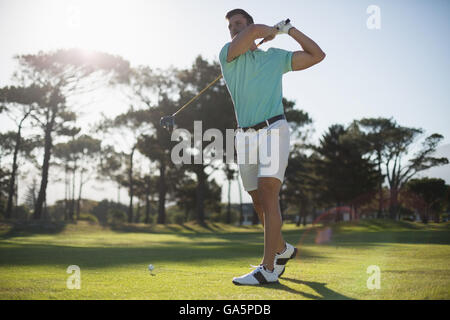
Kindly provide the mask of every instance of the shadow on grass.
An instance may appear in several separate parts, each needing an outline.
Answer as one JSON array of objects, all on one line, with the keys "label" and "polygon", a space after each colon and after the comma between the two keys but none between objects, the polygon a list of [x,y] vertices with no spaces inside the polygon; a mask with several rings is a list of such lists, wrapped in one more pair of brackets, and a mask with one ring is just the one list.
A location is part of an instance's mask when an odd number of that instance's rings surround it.
[{"label": "shadow on grass", "polygon": [[363,220],[359,220],[351,221],[343,222],[345,221],[338,222],[332,225],[334,229],[347,228],[351,228],[352,226],[359,227],[363,227],[370,231],[397,231],[418,230],[422,230],[427,226],[416,223],[405,221],[399,221],[387,219],[367,219]]},{"label": "shadow on grass", "polygon": [[433,231],[390,231],[368,232],[337,233],[333,239],[333,244],[340,246],[368,246],[368,247],[386,243],[411,244],[431,244],[450,245],[450,231],[441,231],[435,230]]},{"label": "shadow on grass", "polygon": [[[153,224],[149,225],[137,224],[120,224],[110,225],[111,230],[116,232],[129,233],[154,233],[158,234],[173,233],[188,233],[186,234],[194,233],[199,234],[204,233],[208,233],[226,231],[219,225],[212,223],[207,223],[203,224],[195,224],[191,226],[186,224],[177,224],[169,225],[171,224],[159,225]],[[199,226],[200,230],[195,230],[192,226]]]},{"label": "shadow on grass", "polygon": [[38,234],[48,234],[52,235],[60,233],[64,231],[69,223],[67,222],[36,221],[14,221],[8,223],[7,226],[10,226],[8,231],[5,232],[0,235],[0,240],[8,239],[14,237],[21,237],[30,236]]},{"label": "shadow on grass", "polygon": [[315,282],[298,280],[293,278],[281,277],[281,279],[298,284],[305,285],[309,287],[314,290],[317,295],[304,292],[296,290],[285,285],[281,283],[273,286],[274,290],[275,289],[283,290],[290,293],[301,295],[306,298],[310,299],[321,300],[355,300],[355,299],[348,297],[330,289],[326,287],[326,283]]},{"label": "shadow on grass", "polygon": [[[145,268],[150,263],[158,267],[164,267],[165,263],[197,264],[201,261],[201,267],[219,263],[223,261],[230,261],[238,259],[245,259],[251,262],[260,259],[263,252],[263,246],[262,242],[247,238],[244,242],[237,239],[229,239],[231,242],[214,241],[192,244],[185,241],[178,241],[162,242],[141,247],[113,246],[81,247],[50,244],[33,244],[7,243],[0,246],[0,266],[36,266],[43,265],[54,266],[58,265],[67,266],[73,264],[86,268],[105,268],[123,265],[140,264]],[[302,259],[315,258],[321,258],[304,249],[302,255]]]}]

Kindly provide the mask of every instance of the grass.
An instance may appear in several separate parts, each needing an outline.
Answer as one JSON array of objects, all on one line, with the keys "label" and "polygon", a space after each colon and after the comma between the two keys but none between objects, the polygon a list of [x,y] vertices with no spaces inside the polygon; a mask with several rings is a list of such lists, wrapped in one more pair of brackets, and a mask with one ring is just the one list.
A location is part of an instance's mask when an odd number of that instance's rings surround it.
[{"label": "grass", "polygon": [[[284,299],[450,299],[450,223],[424,225],[419,223],[366,220],[352,223],[341,223],[334,225],[325,233],[322,228],[283,226],[283,233],[287,241],[299,247],[298,257],[289,263],[285,273],[277,284],[255,287],[232,285],[231,278],[250,272],[250,264],[259,264],[263,251],[263,229],[259,226],[237,227],[220,224],[201,226],[195,224],[158,226],[131,225],[109,228],[80,222],[76,224],[0,224],[0,299]],[[81,270],[81,290],[70,290],[66,288],[66,281],[70,275],[66,272],[68,265],[78,265]],[[366,272],[369,265],[378,265],[381,271],[381,289],[369,290],[366,284],[369,276]],[[331,236],[320,243],[316,242],[318,233]],[[153,264],[155,268],[152,274],[146,269],[149,264]]]}]

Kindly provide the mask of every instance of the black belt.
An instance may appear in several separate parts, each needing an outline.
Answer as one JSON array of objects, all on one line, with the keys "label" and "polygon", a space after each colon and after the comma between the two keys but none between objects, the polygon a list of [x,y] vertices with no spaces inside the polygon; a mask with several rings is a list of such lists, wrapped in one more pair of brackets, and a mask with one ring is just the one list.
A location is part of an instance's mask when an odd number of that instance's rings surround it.
[{"label": "black belt", "polygon": [[283,119],[285,119],[285,115],[284,114],[280,114],[282,115],[275,116],[271,118],[257,124],[253,126],[243,128],[239,128],[237,129],[242,129],[244,132],[250,129],[258,130],[264,128],[277,121]]}]

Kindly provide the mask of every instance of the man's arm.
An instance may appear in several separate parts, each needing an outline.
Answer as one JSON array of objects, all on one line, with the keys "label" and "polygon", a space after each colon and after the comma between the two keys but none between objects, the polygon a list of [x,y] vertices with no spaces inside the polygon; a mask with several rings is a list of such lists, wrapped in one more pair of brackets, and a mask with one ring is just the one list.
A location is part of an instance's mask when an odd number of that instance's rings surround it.
[{"label": "man's arm", "polygon": [[234,37],[228,49],[227,62],[230,62],[240,55],[248,51],[254,43],[256,39],[264,38],[267,41],[271,40],[275,37],[278,32],[276,28],[261,24],[251,24]]},{"label": "man's arm", "polygon": [[326,55],[316,43],[311,39],[294,27],[289,29],[288,34],[293,38],[300,44],[304,51],[297,51],[293,52],[292,57],[292,71],[302,70],[310,67],[318,63],[324,59]]}]

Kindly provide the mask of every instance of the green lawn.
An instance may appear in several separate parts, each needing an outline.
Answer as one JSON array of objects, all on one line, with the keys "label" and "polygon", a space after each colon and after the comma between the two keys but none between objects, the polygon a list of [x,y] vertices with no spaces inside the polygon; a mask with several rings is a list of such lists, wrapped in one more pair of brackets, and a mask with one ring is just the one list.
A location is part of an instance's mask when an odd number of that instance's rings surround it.
[{"label": "green lawn", "polygon": [[[333,225],[330,241],[319,244],[315,242],[317,229],[283,225],[283,232],[287,241],[299,247],[299,256],[289,263],[285,273],[277,284],[255,287],[233,285],[231,281],[234,276],[239,276],[250,271],[250,264],[259,264],[263,250],[263,233],[261,227],[233,227],[221,224],[209,224],[205,228],[194,224],[158,226],[130,225],[112,229],[80,222],[76,225],[54,224],[43,226],[0,224],[0,299],[450,299],[450,223],[425,225],[417,223],[378,221],[374,220]],[[69,265],[78,265],[81,270],[81,290],[70,290],[66,288],[66,281],[69,276],[66,270]],[[366,283],[369,276],[366,272],[369,265],[378,265],[381,271],[381,289],[368,290]],[[147,268],[152,263],[155,268],[152,275]]]}]

